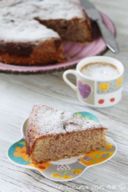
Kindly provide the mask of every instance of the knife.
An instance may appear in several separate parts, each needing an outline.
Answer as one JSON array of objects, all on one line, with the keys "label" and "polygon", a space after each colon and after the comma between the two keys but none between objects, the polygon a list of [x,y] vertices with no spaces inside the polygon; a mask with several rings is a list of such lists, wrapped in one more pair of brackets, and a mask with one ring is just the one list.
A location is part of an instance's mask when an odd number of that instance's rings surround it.
[{"label": "knife", "polygon": [[83,7],[89,18],[96,22],[97,23],[100,30],[105,43],[106,43],[106,45],[112,52],[117,54],[118,52],[119,54],[119,48],[118,43],[117,43],[115,38],[111,31],[106,27],[102,20],[101,16],[99,12],[94,5],[95,4],[93,4],[87,0],[80,0]]}]

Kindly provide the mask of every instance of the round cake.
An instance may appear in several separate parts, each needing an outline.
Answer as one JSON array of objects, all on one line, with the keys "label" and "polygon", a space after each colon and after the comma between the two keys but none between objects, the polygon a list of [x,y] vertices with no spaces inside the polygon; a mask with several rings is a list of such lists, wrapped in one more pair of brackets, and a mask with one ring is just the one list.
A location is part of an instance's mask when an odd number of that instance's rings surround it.
[{"label": "round cake", "polygon": [[82,9],[80,4],[80,0],[68,0],[64,1],[56,0],[27,0],[29,1],[21,0],[1,0],[0,7],[0,61],[5,63],[19,65],[45,65],[54,63],[62,62],[66,60],[66,56],[64,54],[63,41],[87,42],[91,40],[91,26],[90,21]]}]

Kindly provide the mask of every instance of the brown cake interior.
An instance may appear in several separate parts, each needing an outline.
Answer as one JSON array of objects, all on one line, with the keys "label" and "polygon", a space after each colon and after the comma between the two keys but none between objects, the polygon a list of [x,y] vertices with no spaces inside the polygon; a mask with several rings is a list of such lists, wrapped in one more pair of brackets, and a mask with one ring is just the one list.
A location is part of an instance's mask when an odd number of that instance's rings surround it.
[{"label": "brown cake interior", "polygon": [[35,65],[36,62],[36,65],[49,64],[58,62],[62,62],[65,60],[63,52],[63,47],[61,41],[62,40],[52,38],[49,40],[44,41],[46,42],[40,42],[37,44],[36,45],[31,43],[9,43],[1,42],[0,45],[0,61],[4,61],[3,62],[12,64],[21,65],[22,62],[22,65]]},{"label": "brown cake interior", "polygon": [[90,21],[87,16],[84,18],[76,18],[69,20],[62,19],[52,20],[45,20],[38,18],[36,18],[38,21],[49,28],[53,29],[54,30],[59,33],[60,37],[64,40],[66,41],[83,42],[88,42],[92,40],[91,26]]},{"label": "brown cake interior", "polygon": [[36,140],[32,154],[32,156],[33,160],[37,162],[54,161],[65,158],[67,158],[80,155],[81,154],[83,154],[92,150],[96,150],[98,148],[102,146],[105,146],[106,142],[105,137],[105,130],[101,128],[100,130],[98,129],[85,131],[69,133],[57,135],[53,135],[46,137],[42,137]]}]

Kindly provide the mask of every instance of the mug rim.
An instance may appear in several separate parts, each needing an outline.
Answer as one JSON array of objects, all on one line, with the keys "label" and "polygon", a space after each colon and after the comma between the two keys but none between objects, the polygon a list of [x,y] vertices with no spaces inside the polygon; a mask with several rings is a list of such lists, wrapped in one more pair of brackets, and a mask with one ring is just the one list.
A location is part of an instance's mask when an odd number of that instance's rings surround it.
[{"label": "mug rim", "polygon": [[[91,56],[83,59],[77,64],[76,69],[76,70],[78,73],[82,78],[94,81],[104,82],[105,80],[106,82],[115,80],[121,77],[122,75],[123,77],[124,71],[124,66],[119,60],[112,57],[106,56]],[[107,80],[98,79],[97,77],[97,79],[89,77],[89,76],[82,74],[82,72],[80,71],[83,66],[89,64],[91,61],[91,63],[95,62],[93,63],[98,62],[105,62],[112,65],[116,67],[119,72],[119,75],[115,76],[117,77],[111,78],[110,78]]]}]

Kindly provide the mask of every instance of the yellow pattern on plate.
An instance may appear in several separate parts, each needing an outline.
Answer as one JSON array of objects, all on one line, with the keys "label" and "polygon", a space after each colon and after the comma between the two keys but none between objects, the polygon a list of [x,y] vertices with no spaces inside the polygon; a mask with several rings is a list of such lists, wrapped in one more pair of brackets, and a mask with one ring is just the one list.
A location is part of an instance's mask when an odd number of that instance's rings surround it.
[{"label": "yellow pattern on plate", "polygon": [[49,162],[41,163],[37,163],[32,161],[31,157],[27,154],[26,147],[26,146],[19,147],[17,146],[15,151],[14,154],[15,157],[19,157],[23,159],[24,161],[28,161],[28,166],[37,168],[42,171],[43,170],[44,170],[49,167],[50,163]]},{"label": "yellow pattern on plate", "polygon": [[107,144],[107,145],[99,150],[88,152],[90,153],[86,153],[84,157],[80,159],[80,163],[86,166],[89,166],[100,163],[106,160],[112,156],[113,154],[113,145],[111,144]]}]

